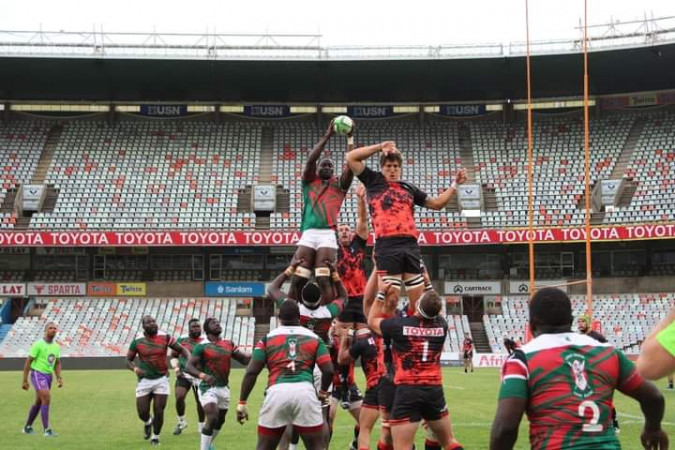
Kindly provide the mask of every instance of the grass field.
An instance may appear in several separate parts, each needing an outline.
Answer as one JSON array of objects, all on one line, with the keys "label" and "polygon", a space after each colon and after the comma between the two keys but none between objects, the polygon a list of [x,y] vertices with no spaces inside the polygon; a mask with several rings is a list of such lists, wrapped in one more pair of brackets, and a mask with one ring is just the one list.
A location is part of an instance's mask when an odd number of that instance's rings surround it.
[{"label": "grass field", "polygon": [[[135,377],[129,371],[69,371],[64,372],[65,388],[54,389],[51,413],[52,427],[60,435],[53,439],[42,437],[40,417],[34,422],[39,434],[27,436],[20,433],[34,394],[20,389],[21,377],[20,372],[0,372],[0,384],[4,392],[0,408],[0,447],[4,449],[146,449],[150,444],[142,439],[142,425],[136,416],[134,398]],[[445,368],[444,373],[446,397],[457,436],[467,449],[487,449],[491,422],[495,413],[499,371],[495,369],[482,369],[471,375],[466,375],[458,368]],[[231,413],[227,418],[224,429],[215,442],[216,449],[255,449],[256,438],[257,411],[261,402],[266,376],[261,376],[250,400],[251,421],[241,427]],[[196,415],[192,399],[188,398],[188,415],[189,427],[180,437],[171,435],[176,420],[173,397],[170,397],[161,438],[162,447],[168,449],[198,449],[199,442],[196,427]],[[622,427],[620,438],[624,449],[640,449],[639,436],[643,421],[638,404],[618,393],[616,402]],[[351,440],[353,420],[344,413],[339,411],[331,449],[347,449]],[[664,390],[667,402],[664,429],[670,434],[675,433],[675,411],[670,404],[675,399],[675,392]],[[234,404],[238,398],[243,370],[237,369],[232,372],[231,385]],[[516,449],[528,449],[527,422],[524,419]],[[418,433],[418,449],[423,449],[422,434]],[[358,370],[358,385],[364,386],[362,374]],[[664,388],[666,383],[661,382],[659,387]]]}]

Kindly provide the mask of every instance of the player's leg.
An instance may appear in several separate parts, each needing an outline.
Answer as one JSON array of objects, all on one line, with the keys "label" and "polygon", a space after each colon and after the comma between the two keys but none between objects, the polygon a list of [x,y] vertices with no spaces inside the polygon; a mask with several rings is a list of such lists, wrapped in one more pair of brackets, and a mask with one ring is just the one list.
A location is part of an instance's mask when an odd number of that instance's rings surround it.
[{"label": "player's leg", "polygon": [[383,241],[377,241],[375,245],[374,256],[377,268],[377,272],[383,281],[391,285],[385,300],[386,304],[390,307],[397,307],[403,283],[402,279],[405,267],[405,261],[404,256],[396,247],[396,242],[392,242],[391,238]]},{"label": "player's leg", "polygon": [[144,424],[144,439],[150,439],[152,428],[153,419],[150,415],[150,411],[152,396],[153,395],[149,392],[139,396],[139,391],[137,387],[137,394],[136,401],[137,413],[139,418]]},{"label": "player's leg", "polygon": [[349,388],[349,403],[348,410],[350,414],[355,420],[354,433],[354,437],[350,448],[357,448],[359,433],[360,435],[360,416],[361,408],[363,404],[363,397],[361,393],[356,384],[352,384]]},{"label": "player's leg", "polygon": [[33,434],[34,432],[32,426],[40,411],[42,405],[40,396],[39,391],[35,390],[35,399],[33,404],[29,410],[29,413],[25,425],[23,429],[23,433],[28,434]]},{"label": "player's leg", "polygon": [[[445,449],[458,450],[462,448],[454,436],[450,419],[442,387],[426,387],[428,388],[419,389],[421,401],[421,414],[432,434],[430,441],[439,443],[441,448]],[[435,447],[431,446],[432,450]]]},{"label": "player's leg", "polygon": [[300,436],[307,450],[323,450],[329,448],[325,444],[324,438],[324,434],[323,430],[319,429],[314,430],[310,431],[303,429],[299,430]]},{"label": "player's leg", "polygon": [[196,404],[198,419],[199,423],[198,428],[198,432],[201,433],[205,420],[205,413],[199,399],[198,390],[198,384],[193,384],[191,388],[192,392],[193,392]]},{"label": "player's leg", "polygon": [[469,359],[468,354],[467,352],[464,352],[463,357],[464,369],[464,373],[467,374],[468,372]]},{"label": "player's leg", "polygon": [[329,243],[317,249],[315,263],[315,275],[317,283],[321,290],[321,300],[323,305],[330,303],[334,298],[333,286],[331,282],[331,277],[330,270],[325,262],[327,260],[333,262],[336,260],[336,254],[337,244],[333,235],[333,239],[335,247],[330,246],[331,244]]},{"label": "player's leg", "polygon": [[269,429],[259,426],[258,429],[258,442],[256,448],[258,450],[276,450],[281,438],[285,431],[286,426],[279,429]]},{"label": "player's leg", "polygon": [[40,398],[40,404],[41,402],[40,411],[41,419],[45,435],[52,435],[49,418],[49,412],[51,400],[50,390],[44,389],[37,392]]},{"label": "player's leg", "polygon": [[295,256],[298,259],[303,259],[303,262],[297,268],[291,279],[291,286],[289,292],[289,297],[299,301],[302,289],[311,277],[315,262],[315,251],[313,247],[302,245],[298,245]]},{"label": "player's leg", "polygon": [[153,396],[153,434],[151,437],[151,444],[155,443],[156,446],[159,442],[159,440],[164,420],[164,411],[166,407],[168,400],[168,394],[160,394],[154,393]]},{"label": "player's leg", "polygon": [[175,435],[180,435],[185,428],[187,428],[187,422],[185,418],[185,410],[186,408],[185,401],[188,392],[191,387],[191,381],[187,380],[183,377],[176,377],[175,386],[175,405],[177,416],[177,423],[173,433]]},{"label": "player's leg", "polygon": [[[333,396],[331,396],[330,400],[328,420],[328,443],[332,437],[334,422],[337,414],[339,399]],[[336,395],[337,391],[334,387],[333,395]]]},{"label": "player's leg", "polygon": [[391,413],[394,404],[396,387],[388,376],[386,376],[381,378],[378,388],[378,397],[379,411],[382,419],[381,422],[381,430],[377,446],[378,450],[393,450],[393,442],[390,425]]},{"label": "player's leg", "polygon": [[[287,426],[285,431],[278,445],[277,450],[297,450],[295,449],[290,449],[291,439],[291,438],[293,434],[293,427],[294,426],[291,425]],[[298,436],[298,441],[299,439],[299,434]]]},{"label": "player's leg", "polygon": [[207,397],[202,396],[202,405],[205,415],[205,422],[201,434],[201,439],[200,450],[209,450],[213,437],[214,432],[219,418],[219,413],[216,401],[212,401]]},{"label": "player's leg", "polygon": [[419,246],[415,241],[407,242],[401,246],[402,257],[404,265],[403,281],[405,286],[406,294],[409,300],[409,315],[414,314],[417,302],[422,295],[425,289],[425,281],[422,268],[421,260],[421,254]]},{"label": "player's leg", "polygon": [[[374,405],[364,403],[360,409],[359,422],[358,449],[361,450],[366,450],[370,448],[370,439],[373,428],[379,417],[379,411],[376,399],[375,400]],[[366,392],[366,398],[369,398],[369,392],[373,390],[372,388]]]},{"label": "player's leg", "polygon": [[211,442],[212,444],[220,432],[224,423],[227,412],[229,408],[230,392],[228,387],[219,387],[214,389],[216,391],[217,401],[217,419],[213,431]]},{"label": "player's leg", "polygon": [[472,350],[469,354],[469,359],[468,359],[470,370],[473,374],[474,370],[473,357],[473,352]]},{"label": "player's leg", "polygon": [[444,450],[460,450],[463,448],[454,436],[450,419],[448,415],[446,415],[437,420],[427,420],[427,424],[429,428],[433,433],[437,441]]},{"label": "player's leg", "polygon": [[391,427],[392,438],[395,450],[402,449],[410,449],[413,445],[416,432],[419,425],[419,421],[415,422],[403,421],[401,422],[396,422],[390,423]]}]

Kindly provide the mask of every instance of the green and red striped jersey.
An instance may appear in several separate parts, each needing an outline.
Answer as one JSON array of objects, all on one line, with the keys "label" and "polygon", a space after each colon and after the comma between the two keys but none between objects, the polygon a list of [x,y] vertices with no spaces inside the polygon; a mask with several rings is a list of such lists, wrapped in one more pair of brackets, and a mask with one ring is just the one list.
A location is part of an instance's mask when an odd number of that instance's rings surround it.
[{"label": "green and red striped jersey", "polygon": [[139,360],[138,367],[145,371],[145,375],[138,378],[156,379],[168,375],[168,366],[167,362],[168,348],[176,343],[175,339],[171,336],[159,330],[155,336],[149,336],[142,334],[136,337],[131,343],[129,349],[137,354]]},{"label": "green and red striped jersey", "polygon": [[530,424],[530,443],[532,449],[620,449],[612,423],[613,394],[616,389],[628,394],[641,384],[642,380],[636,371],[633,363],[620,351],[608,344],[599,342],[585,335],[570,332],[565,333],[541,335],[514,352],[507,360],[502,369],[500,399],[514,397],[527,398],[527,413]]},{"label": "green and red striped jersey", "polygon": [[[206,337],[202,335],[195,340],[188,335],[181,337],[177,340],[178,344],[187,349],[190,354],[193,354],[194,349],[197,345],[206,341]],[[185,367],[188,360],[181,355],[178,358],[181,372],[185,371]]]},{"label": "green and red striped jersey", "polygon": [[301,326],[279,326],[260,340],[253,351],[252,359],[266,362],[269,374],[268,388],[276,384],[306,382],[313,383],[313,371],[315,364],[320,366],[331,363],[329,352],[324,342],[313,332]]},{"label": "green and red striped jersey", "polygon": [[232,355],[238,351],[238,347],[231,341],[226,339],[221,339],[214,342],[206,341],[195,346],[192,355],[200,358],[201,366],[203,372],[214,377],[216,382],[215,385],[221,387],[228,386]]},{"label": "green and red striped jersey", "polygon": [[315,173],[312,179],[307,181],[302,180],[303,210],[301,220],[301,233],[308,229],[336,229],[338,216],[345,197],[347,192],[342,189],[340,179],[334,176],[329,180],[323,181]]}]

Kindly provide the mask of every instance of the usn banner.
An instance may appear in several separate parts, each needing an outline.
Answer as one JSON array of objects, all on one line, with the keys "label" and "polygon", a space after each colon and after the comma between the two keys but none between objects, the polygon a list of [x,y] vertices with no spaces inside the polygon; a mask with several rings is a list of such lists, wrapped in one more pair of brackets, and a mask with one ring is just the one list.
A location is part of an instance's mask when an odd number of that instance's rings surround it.
[{"label": "usn banner", "polygon": [[[36,232],[2,231],[0,235],[0,247],[114,247],[211,246],[215,247],[238,246],[296,246],[301,234],[296,231],[185,231],[121,232],[87,232],[83,231],[61,232]],[[527,229],[507,229],[432,231],[422,232],[417,240],[421,246],[483,245],[498,244],[526,244],[530,236],[535,243],[582,242],[587,238],[585,228],[557,228],[535,229],[529,237]],[[659,239],[675,239],[675,223],[607,227],[596,227],[591,229],[591,239],[596,242],[605,241]],[[373,242],[371,235],[369,243]]]}]

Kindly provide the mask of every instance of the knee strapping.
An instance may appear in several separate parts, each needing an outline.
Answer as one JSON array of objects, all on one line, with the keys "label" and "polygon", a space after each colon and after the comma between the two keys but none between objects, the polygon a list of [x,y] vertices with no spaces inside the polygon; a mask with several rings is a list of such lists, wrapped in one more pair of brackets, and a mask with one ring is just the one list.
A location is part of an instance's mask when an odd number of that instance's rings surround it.
[{"label": "knee strapping", "polygon": [[331,273],[330,274],[330,269],[325,267],[320,267],[315,269],[315,274],[316,278],[323,277],[330,277]]},{"label": "knee strapping", "polygon": [[294,275],[300,278],[308,279],[310,278],[312,274],[311,270],[303,267],[297,267],[295,271]]},{"label": "knee strapping", "polygon": [[391,285],[391,289],[392,288],[400,290],[402,286],[402,281],[400,278],[393,276],[384,276],[382,279],[383,282]]},{"label": "knee strapping", "polygon": [[406,289],[414,289],[416,288],[424,285],[424,277],[420,274],[407,279],[405,282]]}]

